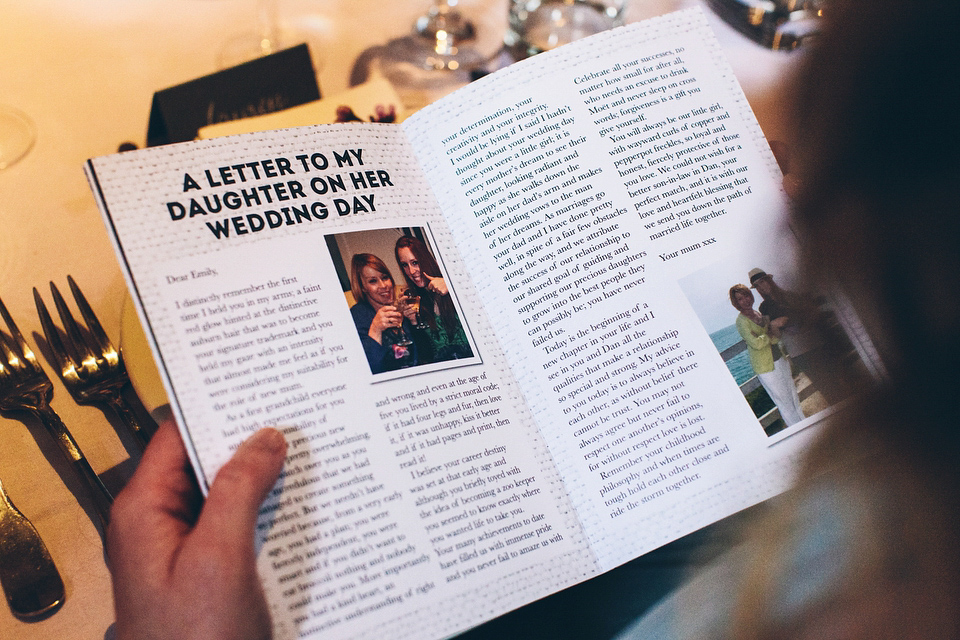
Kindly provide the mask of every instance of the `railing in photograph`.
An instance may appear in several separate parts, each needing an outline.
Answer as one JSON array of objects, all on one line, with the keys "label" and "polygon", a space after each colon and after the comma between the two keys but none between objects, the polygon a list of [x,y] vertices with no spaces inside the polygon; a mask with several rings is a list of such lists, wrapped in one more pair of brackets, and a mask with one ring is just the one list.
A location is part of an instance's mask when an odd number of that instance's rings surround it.
[{"label": "railing in photograph", "polygon": [[[772,408],[761,415],[756,417],[765,431],[778,420],[781,418],[779,410],[771,401]],[[743,340],[740,341],[722,351],[720,355],[725,363],[737,355],[746,350],[747,346]],[[750,378],[738,386],[745,397],[761,386],[759,379],[755,374]]]}]

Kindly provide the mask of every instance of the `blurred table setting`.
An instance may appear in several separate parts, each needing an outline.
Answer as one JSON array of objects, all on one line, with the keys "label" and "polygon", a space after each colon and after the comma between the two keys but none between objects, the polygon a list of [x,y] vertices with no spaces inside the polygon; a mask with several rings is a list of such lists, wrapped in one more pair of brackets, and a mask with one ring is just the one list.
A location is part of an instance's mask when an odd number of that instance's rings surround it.
[{"label": "blurred table setting", "polygon": [[[508,0],[461,0],[457,5],[483,44],[482,64],[467,62],[442,82],[400,87],[383,60],[390,44],[413,32],[420,18],[430,17],[431,0],[119,0],[33,0],[29,3],[0,0],[0,104],[25,115],[33,127],[34,140],[23,156],[0,170],[0,298],[53,385],[52,404],[107,490],[116,495],[133,472],[141,449],[115,411],[76,402],[58,375],[60,369],[37,312],[33,287],[52,310],[51,281],[75,310],[66,277],[71,275],[114,345],[125,346],[129,369],[150,368],[141,345],[133,350],[126,287],[82,168],[86,159],[115,152],[123,142],[145,147],[154,92],[206,76],[256,54],[268,33],[272,48],[307,43],[321,97],[320,103],[300,107],[299,119],[328,120],[338,116],[336,105],[362,104],[353,115],[362,119],[374,117],[376,104],[397,104],[396,120],[471,79],[469,75],[509,63],[509,54],[501,50],[508,21]],[[8,606],[0,607],[0,638],[110,638],[113,613],[111,587],[96,509],[81,479],[75,474],[42,424],[25,412],[1,411],[0,416],[0,481],[14,505],[33,523],[63,579],[65,598],[60,608],[31,620],[16,617]],[[695,5],[702,5],[769,140],[784,138],[785,82],[799,52],[778,51],[753,41],[712,12],[709,0],[629,0],[623,16],[627,23]],[[247,127],[239,121],[200,134],[221,136]],[[147,408],[157,405],[156,394],[139,387]],[[280,126],[288,120],[266,118],[261,126]],[[130,352],[142,360],[130,363]],[[10,336],[6,323],[0,330]]]}]

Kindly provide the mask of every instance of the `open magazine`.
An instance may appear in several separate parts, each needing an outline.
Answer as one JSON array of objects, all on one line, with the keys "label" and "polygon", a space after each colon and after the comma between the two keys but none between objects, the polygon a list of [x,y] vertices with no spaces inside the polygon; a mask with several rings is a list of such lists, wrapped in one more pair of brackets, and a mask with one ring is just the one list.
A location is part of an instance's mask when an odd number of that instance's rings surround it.
[{"label": "open magazine", "polygon": [[[604,571],[782,491],[790,482],[794,461],[814,430],[807,429],[843,398],[833,382],[799,366],[810,345],[740,334],[730,286],[741,283],[761,301],[748,277],[754,268],[788,291],[793,269],[778,168],[703,16],[695,9],[620,28],[527,60],[477,81],[399,124],[322,125],[196,141],[92,159],[86,170],[113,238],[201,486],[205,487],[243,439],[262,426],[281,426],[290,446],[285,472],[263,507],[257,530],[260,566],[278,637],[445,637]],[[766,357],[786,364],[801,414],[797,419],[753,369]],[[808,306],[831,318],[816,295]]]}]

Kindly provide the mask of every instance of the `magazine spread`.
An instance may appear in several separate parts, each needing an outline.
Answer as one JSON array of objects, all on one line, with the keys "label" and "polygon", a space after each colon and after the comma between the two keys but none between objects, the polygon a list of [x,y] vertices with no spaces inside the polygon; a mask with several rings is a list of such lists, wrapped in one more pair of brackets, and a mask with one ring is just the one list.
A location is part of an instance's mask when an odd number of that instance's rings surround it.
[{"label": "magazine spread", "polygon": [[[321,125],[197,141],[92,159],[86,169],[126,275],[196,473],[204,490],[234,449],[260,426],[279,425],[290,444],[285,472],[262,508],[257,535],[259,562],[278,637],[447,636],[604,571],[783,490],[814,423],[838,404],[835,389],[797,365],[805,351],[759,323],[744,338],[730,289],[759,267],[785,287],[792,283],[792,249],[775,162],[702,14],[686,11],[618,29],[533,58],[481,79],[399,124]],[[796,416],[752,360],[776,352],[776,372],[792,357]]]}]

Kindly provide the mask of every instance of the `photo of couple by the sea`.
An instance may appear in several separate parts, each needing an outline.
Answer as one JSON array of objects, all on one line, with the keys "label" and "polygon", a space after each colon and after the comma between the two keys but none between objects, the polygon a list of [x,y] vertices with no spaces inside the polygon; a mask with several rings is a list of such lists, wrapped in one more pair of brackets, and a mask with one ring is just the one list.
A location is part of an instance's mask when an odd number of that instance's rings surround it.
[{"label": "photo of couple by the sea", "polygon": [[855,377],[866,374],[855,347],[840,325],[836,314],[823,293],[804,291],[797,284],[781,285],[780,278],[790,282],[789,273],[778,274],[761,266],[745,268],[742,263],[738,268],[731,265],[705,270],[698,281],[696,274],[681,284],[724,362],[767,435],[771,436],[798,425],[842,401],[852,393]]},{"label": "photo of couple by the sea", "polygon": [[425,227],[407,227],[368,230],[326,236],[327,247],[338,273],[371,373],[378,374],[456,361],[475,361],[476,352],[455,301],[452,288],[441,269]]}]

